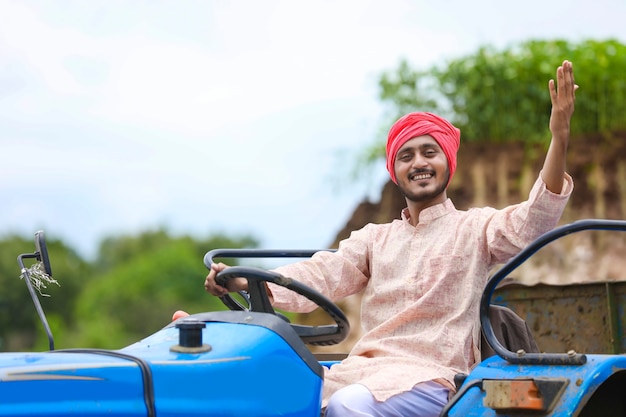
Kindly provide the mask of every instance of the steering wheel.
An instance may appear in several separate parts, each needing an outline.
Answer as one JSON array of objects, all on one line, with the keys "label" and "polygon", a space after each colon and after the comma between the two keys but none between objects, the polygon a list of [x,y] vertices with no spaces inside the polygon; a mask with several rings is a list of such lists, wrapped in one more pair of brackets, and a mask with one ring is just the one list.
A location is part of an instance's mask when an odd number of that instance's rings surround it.
[{"label": "steering wheel", "polygon": [[281,275],[275,272],[252,267],[232,266],[218,273],[215,279],[217,284],[225,287],[227,282],[231,279],[238,277],[246,278],[248,282],[248,295],[244,297],[250,306],[246,307],[228,295],[220,297],[228,309],[267,313],[278,315],[271,306],[267,292],[265,282],[269,282],[284,287],[305,297],[322,309],[335,321],[335,325],[321,325],[317,326],[290,324],[304,343],[315,345],[331,345],[339,343],[347,337],[350,329],[348,320],[344,313],[334,302],[315,290],[295,280]]}]

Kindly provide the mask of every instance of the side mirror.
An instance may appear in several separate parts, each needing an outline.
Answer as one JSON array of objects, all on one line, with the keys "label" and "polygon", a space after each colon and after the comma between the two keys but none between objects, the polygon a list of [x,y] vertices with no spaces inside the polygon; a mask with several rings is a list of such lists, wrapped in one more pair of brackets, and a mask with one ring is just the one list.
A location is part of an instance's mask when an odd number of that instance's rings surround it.
[{"label": "side mirror", "polygon": [[52,278],[52,272],[46,244],[45,239],[45,235],[43,231],[39,231],[35,233],[35,237],[36,259],[42,263],[44,268],[45,273]]},{"label": "side mirror", "polygon": [[[48,282],[58,283],[52,278],[52,274],[44,233],[42,230],[35,233],[35,253],[26,253],[18,255],[17,260],[25,282],[38,314],[48,337],[50,351],[54,350],[54,340],[48,323],[34,288],[31,279],[37,284],[37,291],[41,283],[41,278]],[[43,272],[48,276],[44,277],[36,277],[33,279],[32,271],[25,267],[24,263],[24,259],[36,259],[43,267]],[[41,276],[41,271],[37,271],[39,272]]]}]

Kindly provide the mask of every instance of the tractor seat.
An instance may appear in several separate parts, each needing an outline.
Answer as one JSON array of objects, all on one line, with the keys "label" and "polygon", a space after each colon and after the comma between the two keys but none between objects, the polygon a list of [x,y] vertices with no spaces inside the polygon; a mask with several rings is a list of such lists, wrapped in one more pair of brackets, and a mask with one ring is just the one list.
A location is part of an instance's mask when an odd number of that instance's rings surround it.
[{"label": "tractor seat", "polygon": [[[504,347],[510,351],[515,352],[522,349],[527,353],[539,353],[540,351],[538,346],[526,322],[512,310],[510,308],[498,305],[490,305],[489,316],[496,337]],[[481,330],[481,361],[495,355],[495,351],[487,342]]]}]

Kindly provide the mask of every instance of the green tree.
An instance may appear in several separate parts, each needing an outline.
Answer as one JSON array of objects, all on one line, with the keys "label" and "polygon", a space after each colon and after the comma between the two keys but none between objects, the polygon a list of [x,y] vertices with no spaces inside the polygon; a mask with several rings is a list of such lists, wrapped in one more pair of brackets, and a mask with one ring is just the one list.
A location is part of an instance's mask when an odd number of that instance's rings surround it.
[{"label": "green tree", "polygon": [[[138,340],[167,324],[176,309],[185,309],[191,313],[225,308],[219,300],[205,293],[202,284],[207,271],[203,263],[204,254],[211,249],[222,248],[257,247],[257,241],[249,236],[231,238],[219,233],[201,241],[187,236],[173,237],[164,229],[106,238],[102,241],[96,261],[89,263],[60,241],[48,239],[47,244],[53,275],[60,285],[49,284],[39,299],[53,334],[56,348],[79,347],[120,347]],[[0,351],[48,350],[48,340],[20,272],[17,260],[19,254],[35,252],[34,239],[9,234],[0,240],[0,280],[3,290],[0,294]],[[30,269],[36,262],[28,258],[25,266]]]},{"label": "green tree", "polygon": [[145,232],[136,237],[128,236],[106,239],[102,245],[98,264],[101,271],[81,293],[76,306],[75,314],[78,319],[76,327],[66,335],[63,345],[67,347],[80,347],[120,348],[144,338],[169,323],[174,312],[179,309],[192,313],[225,309],[220,300],[207,294],[202,288],[207,271],[202,259],[208,250],[220,248],[257,247],[257,242],[249,237],[233,239],[218,235],[203,241],[198,241],[186,236],[173,238],[164,230],[154,232]]},{"label": "green tree", "polygon": [[[476,53],[451,60],[422,71],[410,68],[406,61],[401,61],[397,68],[381,75],[379,82],[381,100],[390,106],[388,125],[402,115],[412,111],[432,111],[446,116],[461,129],[463,140],[493,143],[516,141],[531,143],[544,142],[549,134],[548,123],[551,105],[547,85],[548,80],[555,77],[555,68],[567,59],[574,63],[576,81],[581,87],[577,94],[576,113],[572,123],[572,136],[600,132],[606,134],[626,127],[626,55],[626,46],[615,40],[598,41],[589,39],[576,44],[563,40],[544,41],[530,40],[502,50],[487,46],[481,47]],[[370,161],[384,156],[384,145],[378,142],[365,151],[363,158]]]},{"label": "green tree", "polygon": [[[0,350],[9,351],[31,349],[37,339],[42,338],[42,344],[46,349],[48,345],[40,320],[21,274],[17,261],[17,255],[35,253],[34,238],[24,238],[17,235],[7,235],[0,240],[0,284],[2,288],[0,295]],[[59,282],[59,286],[52,284],[42,291],[46,296],[38,294],[41,305],[48,317],[49,324],[71,324],[73,317],[73,304],[79,292],[89,276],[89,265],[74,251],[58,240],[47,240],[47,246],[52,266],[53,277]],[[25,267],[29,268],[34,265],[35,260],[25,259]]]}]

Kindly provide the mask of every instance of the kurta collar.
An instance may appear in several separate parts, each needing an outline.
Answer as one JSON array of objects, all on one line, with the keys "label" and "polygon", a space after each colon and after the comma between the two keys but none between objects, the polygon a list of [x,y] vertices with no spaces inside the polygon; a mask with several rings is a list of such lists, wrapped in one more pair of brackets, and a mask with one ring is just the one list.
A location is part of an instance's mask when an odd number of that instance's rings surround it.
[{"label": "kurta collar", "polygon": [[[450,198],[448,198],[443,202],[429,207],[425,209],[420,212],[418,224],[421,223],[426,223],[436,219],[456,210],[454,205]],[[403,209],[401,214],[402,220],[406,221],[410,221],[410,215],[408,207]]]}]

